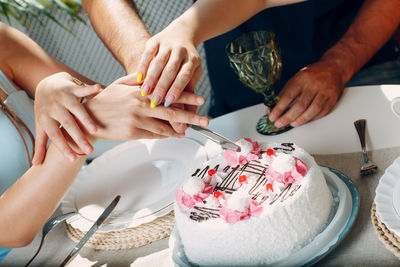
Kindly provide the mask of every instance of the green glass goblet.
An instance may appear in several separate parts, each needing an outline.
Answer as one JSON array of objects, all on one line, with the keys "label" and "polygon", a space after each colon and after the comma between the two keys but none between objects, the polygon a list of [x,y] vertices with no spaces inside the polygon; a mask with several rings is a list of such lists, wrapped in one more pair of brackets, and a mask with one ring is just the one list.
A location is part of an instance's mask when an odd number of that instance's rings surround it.
[{"label": "green glass goblet", "polygon": [[[226,48],[226,52],[229,59],[230,64],[234,71],[238,76],[241,82],[256,92],[264,95],[264,103],[271,111],[279,100],[275,93],[275,88],[280,79],[282,68],[281,53],[280,48],[275,38],[274,32],[261,30],[246,33],[240,36],[229,43]],[[287,131],[293,127],[287,126],[280,128],[275,128],[274,123],[269,120],[268,115],[264,115],[258,122],[256,128],[259,133],[265,135],[276,135]]]}]

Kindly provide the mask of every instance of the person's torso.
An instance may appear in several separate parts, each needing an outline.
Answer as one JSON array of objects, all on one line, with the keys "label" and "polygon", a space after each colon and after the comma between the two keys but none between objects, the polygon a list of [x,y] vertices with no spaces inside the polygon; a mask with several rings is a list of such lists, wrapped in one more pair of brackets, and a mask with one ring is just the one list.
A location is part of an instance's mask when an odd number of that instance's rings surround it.
[{"label": "person's torso", "polygon": [[[225,51],[225,47],[230,41],[244,33],[255,30],[270,30],[274,32],[281,48],[283,69],[280,81],[276,88],[278,94],[286,82],[297,72],[302,68],[318,60],[324,52],[336,43],[349,27],[362,4],[363,0],[311,0],[302,3],[272,8],[261,12],[230,32],[209,40],[205,42],[208,69],[212,90],[212,99],[209,114],[212,118],[229,112],[262,102],[263,96],[254,92],[249,88],[242,84],[231,69]],[[384,53],[383,57],[391,57],[390,50],[388,55]],[[392,46],[383,48],[389,51]],[[379,57],[374,59],[379,62]]]},{"label": "person's torso", "polygon": [[[29,150],[29,155],[32,155],[33,151],[33,143],[27,130],[19,123],[12,119],[12,115],[3,108],[0,112],[0,196],[25,172],[26,172],[30,165],[27,149]],[[10,110],[27,126],[32,134],[34,133],[34,125],[33,100],[27,95],[25,91],[15,89],[15,88],[0,69],[0,89],[8,95],[5,103]]]}]

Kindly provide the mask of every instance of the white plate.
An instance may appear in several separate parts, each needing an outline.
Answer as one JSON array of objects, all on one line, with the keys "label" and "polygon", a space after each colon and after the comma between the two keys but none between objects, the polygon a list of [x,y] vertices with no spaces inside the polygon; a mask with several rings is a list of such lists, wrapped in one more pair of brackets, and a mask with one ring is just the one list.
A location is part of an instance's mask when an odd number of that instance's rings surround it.
[{"label": "white plate", "polygon": [[[312,242],[298,251],[292,254],[288,257],[272,264],[274,266],[295,266],[310,265],[315,263],[321,259],[336,247],[340,242],[344,238],[351,228],[355,220],[358,213],[359,201],[358,193],[356,188],[349,178],[337,170],[321,167],[326,179],[329,188],[334,199],[334,205],[327,226],[320,234],[316,236]],[[172,258],[175,264],[181,267],[187,267],[192,266],[186,257],[182,243],[176,228],[174,228],[170,238],[169,245],[172,252]]]},{"label": "white plate", "polygon": [[400,170],[400,156],[387,168],[382,176],[376,189],[375,204],[376,202],[376,212],[381,220],[387,227],[387,228],[398,236],[400,236]]},{"label": "white plate", "polygon": [[121,200],[109,218],[98,231],[103,232],[115,231],[149,222],[168,213],[173,209],[174,193],[180,186],[185,179],[191,175],[189,171],[194,169],[195,163],[207,160],[207,153],[202,144],[187,138],[179,139],[170,138],[159,140],[143,140],[129,141],[117,146],[101,155],[86,167],[82,169],[63,201],[62,206],[63,213],[72,212],[79,212],[79,216],[73,221],[68,221],[73,227],[86,232],[116,195],[121,195]]}]

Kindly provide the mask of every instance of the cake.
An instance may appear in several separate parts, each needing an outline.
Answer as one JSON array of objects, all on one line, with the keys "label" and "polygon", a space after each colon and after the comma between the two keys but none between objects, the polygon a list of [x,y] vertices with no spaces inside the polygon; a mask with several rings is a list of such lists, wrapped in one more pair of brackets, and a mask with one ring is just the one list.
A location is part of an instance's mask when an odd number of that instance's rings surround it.
[{"label": "cake", "polygon": [[226,150],[208,161],[200,164],[175,194],[175,214],[177,231],[181,239],[186,256],[191,263],[203,266],[216,265],[235,266],[272,264],[299,250],[310,242],[326,227],[333,204],[333,199],[322,172],[312,157],[301,148],[292,143],[284,143],[260,144],[248,138],[244,138],[235,142],[241,147],[241,153]]}]

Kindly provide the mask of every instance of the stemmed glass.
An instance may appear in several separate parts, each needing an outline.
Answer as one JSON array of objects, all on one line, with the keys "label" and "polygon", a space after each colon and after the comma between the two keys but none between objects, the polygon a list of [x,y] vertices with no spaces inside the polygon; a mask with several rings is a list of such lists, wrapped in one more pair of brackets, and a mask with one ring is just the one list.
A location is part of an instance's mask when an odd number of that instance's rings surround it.
[{"label": "stemmed glass", "polygon": [[[229,43],[226,48],[226,52],[232,68],[242,82],[256,92],[264,95],[264,103],[271,111],[280,99],[275,94],[275,88],[280,79],[282,68],[281,53],[280,48],[275,38],[275,34],[270,31],[260,30],[246,33],[240,36]],[[274,125],[274,123],[269,120],[268,115],[264,115],[258,122],[256,128],[259,133],[265,135],[276,135],[285,132],[293,127],[288,126],[277,129]]]}]

